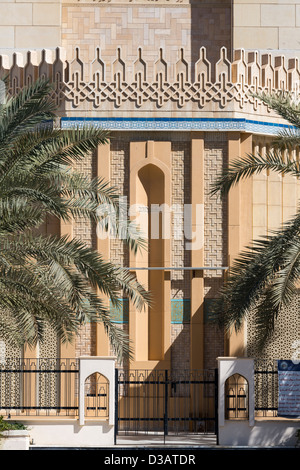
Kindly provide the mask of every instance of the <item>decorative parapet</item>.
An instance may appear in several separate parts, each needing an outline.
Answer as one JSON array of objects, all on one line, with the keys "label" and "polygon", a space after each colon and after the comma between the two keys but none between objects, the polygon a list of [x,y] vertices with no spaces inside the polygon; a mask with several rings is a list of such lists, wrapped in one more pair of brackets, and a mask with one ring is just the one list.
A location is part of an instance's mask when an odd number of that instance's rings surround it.
[{"label": "decorative parapet", "polygon": [[100,48],[96,48],[94,61],[85,64],[80,58],[80,50],[76,48],[73,60],[67,60],[64,49],[57,48],[55,52],[43,50],[39,59],[36,52],[29,51],[26,57],[18,53],[14,53],[11,65],[6,56],[0,56],[0,76],[9,75],[9,93],[14,94],[25,85],[33,81],[38,77],[47,77],[55,83],[53,97],[58,107],[61,116],[78,117],[145,117],[178,118],[213,117],[226,118],[235,117],[255,119],[253,115],[258,116],[266,122],[281,123],[280,119],[256,98],[252,96],[252,92],[271,92],[281,90],[292,92],[297,98],[299,94],[300,72],[298,58],[286,60],[284,56],[273,57],[269,54],[262,54],[240,50],[235,51],[233,62],[228,61],[226,48],[220,49],[220,59],[213,65],[206,56],[206,50],[203,46],[199,52],[199,59],[194,63],[189,63],[185,58],[183,49],[178,50],[178,61],[170,65],[165,59],[163,50],[158,51],[157,60],[149,64],[143,57],[142,48],[138,49],[136,61],[126,61],[121,48],[117,49],[115,59],[108,64],[102,60]]}]

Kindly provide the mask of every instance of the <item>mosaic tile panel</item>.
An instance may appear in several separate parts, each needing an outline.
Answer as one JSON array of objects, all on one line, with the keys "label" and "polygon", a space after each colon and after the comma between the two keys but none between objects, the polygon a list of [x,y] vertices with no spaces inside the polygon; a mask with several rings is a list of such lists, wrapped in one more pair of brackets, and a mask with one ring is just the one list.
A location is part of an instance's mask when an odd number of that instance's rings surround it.
[{"label": "mosaic tile panel", "polygon": [[125,298],[121,298],[119,299],[120,303],[120,306],[118,307],[112,305],[111,300],[110,303],[110,312],[111,318],[114,323],[128,323],[129,321],[129,300]]},{"label": "mosaic tile panel", "polygon": [[183,323],[190,322],[191,308],[191,300],[189,299],[171,299],[171,323],[175,324],[176,323]]}]

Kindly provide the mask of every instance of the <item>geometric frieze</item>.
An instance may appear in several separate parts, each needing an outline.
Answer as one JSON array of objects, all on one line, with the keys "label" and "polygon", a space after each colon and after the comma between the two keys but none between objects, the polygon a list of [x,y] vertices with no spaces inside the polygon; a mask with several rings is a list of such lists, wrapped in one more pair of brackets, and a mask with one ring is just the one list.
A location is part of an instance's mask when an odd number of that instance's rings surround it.
[{"label": "geometric frieze", "polygon": [[118,47],[114,59],[109,65],[102,60],[100,47],[95,50],[95,59],[89,63],[85,63],[81,60],[79,47],[75,50],[73,60],[67,60],[63,49],[57,48],[54,54],[44,49],[39,62],[35,53],[29,51],[25,57],[16,52],[10,65],[6,56],[0,56],[0,77],[9,75],[9,93],[13,94],[39,76],[48,77],[54,84],[53,99],[66,116],[70,111],[73,116],[92,112],[95,117],[100,112],[105,115],[109,112],[122,112],[122,117],[135,111],[158,112],[174,116],[174,112],[213,112],[242,113],[246,119],[245,113],[259,115],[265,118],[275,117],[268,107],[252,96],[253,92],[269,92],[281,90],[291,92],[298,99],[300,71],[297,58],[286,60],[283,56],[273,57],[269,54],[247,53],[243,50],[236,51],[232,62],[228,61],[226,48],[221,48],[219,60],[213,65],[206,56],[206,48],[200,47],[198,60],[193,64],[186,61],[183,48],[178,49],[178,62],[171,64],[167,63],[163,49],[157,50],[157,60],[150,64],[144,60],[142,48],[138,48],[136,60],[130,63],[123,58],[122,49]]}]

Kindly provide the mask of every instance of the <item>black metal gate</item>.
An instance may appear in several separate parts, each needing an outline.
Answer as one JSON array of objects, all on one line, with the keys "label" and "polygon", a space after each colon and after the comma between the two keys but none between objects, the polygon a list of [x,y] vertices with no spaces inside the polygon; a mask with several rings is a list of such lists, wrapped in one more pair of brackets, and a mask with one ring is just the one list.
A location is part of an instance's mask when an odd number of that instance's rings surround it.
[{"label": "black metal gate", "polygon": [[218,395],[217,391],[218,385],[218,369],[185,371],[155,370],[130,370],[116,369],[116,390],[115,431],[116,435],[162,434],[165,436],[173,434],[186,434],[190,433],[201,434],[217,434],[218,426],[217,419]]}]

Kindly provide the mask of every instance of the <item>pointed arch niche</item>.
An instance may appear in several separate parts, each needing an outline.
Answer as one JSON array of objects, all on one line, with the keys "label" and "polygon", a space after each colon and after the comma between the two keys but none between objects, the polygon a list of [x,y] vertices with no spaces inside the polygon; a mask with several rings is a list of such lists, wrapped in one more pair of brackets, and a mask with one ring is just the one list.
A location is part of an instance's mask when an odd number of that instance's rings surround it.
[{"label": "pointed arch niche", "polygon": [[[219,426],[224,428],[225,420],[235,418],[245,419],[249,421],[249,426],[254,426],[255,397],[254,384],[254,362],[252,358],[223,357],[218,359],[219,368],[219,382],[218,389],[219,401],[218,405],[219,409]],[[232,409],[226,411],[227,406]],[[230,411],[229,416],[227,411]]]},{"label": "pointed arch niche", "polygon": [[[148,268],[170,266],[170,240],[171,234],[170,187],[171,149],[170,142],[160,142],[148,141],[131,143],[130,160],[130,216],[134,216],[148,243],[148,250],[131,257],[130,266]],[[170,288],[169,284],[170,275],[162,270],[146,270],[136,271],[137,279],[152,293],[152,306],[145,312],[136,312],[132,308],[130,316],[130,335],[135,346],[135,355],[136,361],[168,361],[170,342]]]}]

